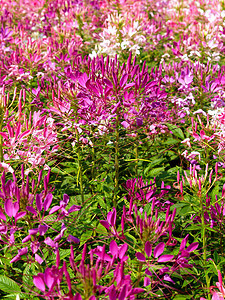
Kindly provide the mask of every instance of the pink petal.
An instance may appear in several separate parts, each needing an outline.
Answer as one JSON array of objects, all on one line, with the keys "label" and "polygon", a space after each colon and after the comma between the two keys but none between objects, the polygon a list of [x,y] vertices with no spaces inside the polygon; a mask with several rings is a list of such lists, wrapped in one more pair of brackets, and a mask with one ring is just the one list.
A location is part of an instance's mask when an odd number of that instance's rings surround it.
[{"label": "pink petal", "polygon": [[127,289],[127,285],[123,285],[123,287],[118,297],[118,300],[125,300],[126,299]]},{"label": "pink petal", "polygon": [[174,284],[176,283],[171,279],[169,275],[165,274],[167,275],[164,275],[163,279],[167,281],[172,282]]},{"label": "pink petal", "polygon": [[73,300],[82,300],[82,298],[80,294],[78,292],[73,298]]},{"label": "pink petal", "polygon": [[163,253],[165,246],[166,245],[162,242],[160,243],[155,247],[154,252],[154,257],[157,258]]},{"label": "pink petal", "polygon": [[68,212],[69,214],[75,211],[79,211],[81,208],[82,207],[77,205],[73,205],[69,208]]},{"label": "pink petal", "polygon": [[113,85],[111,81],[105,78],[104,80],[103,78],[103,82],[110,88],[113,88]]},{"label": "pink petal", "polygon": [[2,219],[2,220],[6,221],[6,217],[0,210],[0,219]]},{"label": "pink petal", "polygon": [[124,128],[128,128],[130,126],[128,122],[124,121],[122,122],[121,123],[121,124]]},{"label": "pink petal", "polygon": [[152,253],[152,246],[150,242],[148,240],[145,244],[145,252],[148,257],[150,257]]},{"label": "pink petal", "polygon": [[4,204],[5,211],[7,215],[11,218],[13,215],[13,204],[10,199],[7,199]]},{"label": "pink petal", "polygon": [[37,213],[35,209],[31,206],[27,206],[26,209],[30,212],[35,215],[37,215]]},{"label": "pink petal", "polygon": [[138,260],[143,262],[147,260],[146,259],[144,255],[142,253],[138,252],[135,254],[135,255]]},{"label": "pink petal", "polygon": [[35,254],[35,260],[40,264],[42,264],[43,260],[38,254]]},{"label": "pink petal", "polygon": [[132,295],[142,293],[146,291],[142,288],[133,288],[131,292],[130,291],[129,296]]},{"label": "pink petal", "polygon": [[53,214],[54,213],[60,209],[62,207],[60,206],[55,206],[49,211],[49,215]]},{"label": "pink petal", "polygon": [[33,282],[36,287],[43,292],[45,292],[45,285],[43,280],[41,276],[42,275],[44,274],[39,273],[38,275],[33,277]]},{"label": "pink petal", "polygon": [[39,225],[38,228],[38,230],[41,236],[43,236],[46,232],[48,230],[48,226],[46,225]]},{"label": "pink petal", "polygon": [[123,244],[119,250],[119,257],[121,260],[124,256],[128,248],[128,245],[127,244]]},{"label": "pink petal", "polygon": [[158,258],[158,262],[166,262],[171,260],[171,258],[172,260],[174,256],[172,255],[163,255]]},{"label": "pink petal", "polygon": [[52,272],[50,268],[48,268],[45,270],[44,277],[45,282],[49,289],[50,290],[52,289],[54,284],[55,280],[52,274]]},{"label": "pink petal", "polygon": [[20,260],[20,255],[17,254],[10,262],[11,263],[15,262],[19,260]]},{"label": "pink petal", "polygon": [[191,252],[197,249],[199,245],[199,243],[197,242],[195,242],[191,244],[186,248],[186,251]]},{"label": "pink petal", "polygon": [[128,77],[127,73],[126,75],[125,73],[121,78],[120,82],[120,86],[122,87],[126,84]]},{"label": "pink petal", "polygon": [[52,240],[50,237],[47,237],[44,241],[44,243],[52,247],[55,247],[56,245]]},{"label": "pink petal", "polygon": [[42,200],[40,195],[38,193],[36,196],[36,205],[39,212],[42,210]]},{"label": "pink petal", "polygon": [[103,225],[106,229],[110,229],[108,228],[110,227],[108,222],[103,220],[100,220],[100,224]]},{"label": "pink petal", "polygon": [[133,83],[130,83],[126,85],[123,89],[124,91],[130,88],[131,87],[135,86],[135,85],[134,81]]},{"label": "pink petal", "polygon": [[144,279],[144,285],[145,287],[150,285],[151,283],[151,282],[150,278],[146,277]]},{"label": "pink petal", "polygon": [[51,193],[48,193],[44,201],[44,209],[46,212],[49,208],[52,202],[53,196]]},{"label": "pink petal", "polygon": [[109,246],[111,254],[114,256],[117,256],[118,254],[118,248],[117,244],[113,239],[110,243],[110,246]]},{"label": "pink petal", "polygon": [[80,240],[78,238],[71,235],[69,235],[67,239],[68,242],[72,242],[78,244],[80,243]]},{"label": "pink petal", "polygon": [[21,218],[25,216],[26,214],[26,212],[20,212],[16,214],[15,219],[16,221]]},{"label": "pink petal", "polygon": [[38,228],[35,228],[28,230],[30,235],[36,235],[38,232]]},{"label": "pink petal", "polygon": [[186,236],[182,241],[180,247],[180,251],[181,251],[185,248],[189,235],[188,233]]},{"label": "pink petal", "polygon": [[88,77],[86,73],[83,73],[78,79],[78,81],[82,87],[86,87],[86,83],[88,79]]}]

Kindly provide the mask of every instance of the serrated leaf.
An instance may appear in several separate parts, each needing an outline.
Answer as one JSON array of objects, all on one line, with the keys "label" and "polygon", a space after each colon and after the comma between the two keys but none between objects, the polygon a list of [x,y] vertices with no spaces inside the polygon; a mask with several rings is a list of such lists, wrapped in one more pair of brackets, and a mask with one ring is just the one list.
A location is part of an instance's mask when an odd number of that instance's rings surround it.
[{"label": "serrated leaf", "polygon": [[11,294],[16,292],[18,292],[16,293],[21,292],[21,290],[19,286],[15,281],[10,278],[7,277],[3,275],[0,275],[0,290],[4,291],[6,293]]},{"label": "serrated leaf", "polygon": [[182,286],[182,288],[183,288],[195,280],[193,279],[189,280],[185,280]]},{"label": "serrated leaf", "polygon": [[103,197],[99,196],[98,195],[97,200],[99,204],[102,208],[106,209],[106,205],[104,199],[103,201]]},{"label": "serrated leaf", "polygon": [[184,228],[184,230],[192,231],[201,229],[202,228],[198,225],[193,225],[191,226],[186,227],[188,228]]},{"label": "serrated leaf", "polygon": [[145,205],[143,212],[146,212],[148,217],[148,215],[149,215],[151,211],[152,203],[149,203]]},{"label": "serrated leaf", "polygon": [[96,229],[96,232],[101,235],[107,236],[108,233],[105,227],[100,223],[99,223]]},{"label": "serrated leaf", "polygon": [[65,175],[65,172],[64,172],[58,168],[57,167],[53,167],[52,169],[51,167],[51,172],[54,173],[62,175]]},{"label": "serrated leaf", "polygon": [[166,124],[166,125],[171,132],[172,130],[172,132],[174,135],[182,140],[186,139],[185,138],[183,133],[181,129],[175,125],[167,123]]},{"label": "serrated leaf", "polygon": [[125,236],[127,240],[128,241],[133,245],[135,245],[137,241],[135,237],[127,233]]},{"label": "serrated leaf", "polygon": [[215,198],[216,194],[218,197],[220,193],[220,186],[218,185],[216,185],[213,189],[211,193],[211,198],[213,202],[216,200],[216,196]]},{"label": "serrated leaf", "polygon": [[156,177],[158,175],[162,172],[163,172],[165,168],[163,167],[157,167],[159,168],[155,168],[148,173],[148,176],[152,177]]},{"label": "serrated leaf", "polygon": [[56,160],[51,160],[53,161],[50,161],[46,164],[50,167],[56,163]]},{"label": "serrated leaf", "polygon": [[176,139],[170,138],[168,140],[163,143],[166,145],[173,145],[179,143],[180,141]]},{"label": "serrated leaf", "polygon": [[177,295],[172,299],[177,300],[186,300],[191,298],[186,295]]},{"label": "serrated leaf", "polygon": [[[18,293],[14,293],[4,296],[4,298],[16,300],[19,299],[17,300],[24,299],[26,296],[26,300],[28,300],[28,295],[25,295],[21,293],[20,294]],[[34,299],[33,296],[32,299]],[[31,299],[30,297],[29,299]]]},{"label": "serrated leaf", "polygon": [[28,265],[30,264],[27,264],[23,272],[23,287],[26,291],[26,286],[32,286],[33,284],[33,275],[36,275],[36,273],[34,264]]},{"label": "serrated leaf", "polygon": [[60,251],[59,249],[60,259],[63,259],[69,256],[70,256],[71,250],[69,249],[61,249]]}]

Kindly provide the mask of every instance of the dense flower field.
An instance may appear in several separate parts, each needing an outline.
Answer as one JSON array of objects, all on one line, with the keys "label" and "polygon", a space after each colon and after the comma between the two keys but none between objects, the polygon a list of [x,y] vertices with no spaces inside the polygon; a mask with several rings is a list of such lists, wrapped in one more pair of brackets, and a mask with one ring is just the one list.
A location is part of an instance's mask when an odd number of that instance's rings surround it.
[{"label": "dense flower field", "polygon": [[129,300],[142,299],[206,299],[221,300],[225,297],[225,2],[221,0],[55,0],[1,0],[0,21],[0,259],[0,298],[13,299]]}]

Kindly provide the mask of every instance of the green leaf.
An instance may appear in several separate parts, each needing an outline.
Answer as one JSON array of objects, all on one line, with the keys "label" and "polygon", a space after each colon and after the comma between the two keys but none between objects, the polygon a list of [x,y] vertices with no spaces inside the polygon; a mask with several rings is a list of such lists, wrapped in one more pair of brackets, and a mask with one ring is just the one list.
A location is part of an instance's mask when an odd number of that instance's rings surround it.
[{"label": "green leaf", "polygon": [[96,198],[99,204],[102,208],[106,209],[106,206],[105,201],[104,201],[102,196],[97,196]]},{"label": "green leaf", "polygon": [[137,240],[134,236],[133,236],[127,233],[126,232],[125,236],[128,242],[129,243],[134,246],[135,244],[136,246]]},{"label": "green leaf", "polygon": [[192,231],[196,230],[200,230],[202,228],[198,225],[194,225],[190,226],[186,227],[188,228],[184,228],[184,230]]},{"label": "green leaf", "polygon": [[37,273],[37,271],[35,269],[35,264],[33,263],[31,264],[27,264],[23,272],[22,283],[23,281],[23,288],[28,294],[29,290],[30,289],[26,288],[33,285],[33,275],[36,275]]},{"label": "green leaf", "polygon": [[107,229],[100,223],[99,223],[96,229],[96,232],[101,235],[107,236],[108,234]]},{"label": "green leaf", "polygon": [[146,211],[147,215],[148,216],[151,212],[152,203],[149,203],[145,205],[143,212],[145,213]]},{"label": "green leaf", "polygon": [[63,259],[69,256],[70,256],[71,250],[69,249],[61,249],[60,251],[59,249],[60,259]]},{"label": "green leaf", "polygon": [[175,125],[167,123],[166,124],[166,125],[171,132],[172,130],[172,132],[174,135],[182,140],[186,139],[185,138],[183,133],[181,129]]},{"label": "green leaf", "polygon": [[51,168],[51,172],[54,173],[62,175],[63,175],[67,174],[58,168],[56,167],[52,167],[54,168]]},{"label": "green leaf", "polygon": [[186,205],[181,209],[179,214],[183,216],[188,214],[193,213],[193,210],[191,206],[190,205]]},{"label": "green leaf", "polygon": [[163,172],[165,168],[163,167],[157,167],[159,168],[155,168],[148,173],[148,176],[152,177],[156,177],[158,175],[162,172]]},{"label": "green leaf", "polygon": [[[20,294],[18,293],[14,293],[10,294],[3,297],[6,298],[15,300],[19,299],[17,300],[24,299],[26,296],[26,300],[28,300],[28,295],[25,295],[21,293]],[[39,299],[35,297],[35,298],[32,297],[32,299],[37,299]],[[31,299],[30,297],[29,299]]]},{"label": "green leaf", "polygon": [[173,145],[179,143],[180,141],[176,139],[170,138],[168,140],[163,143],[166,145]]},{"label": "green leaf", "polygon": [[190,299],[190,296],[186,295],[177,295],[172,299],[177,300],[183,300]]},{"label": "green leaf", "polygon": [[211,193],[211,198],[213,202],[216,201],[216,196],[215,198],[216,195],[219,196],[220,192],[219,193],[220,189],[220,186],[218,185],[216,185],[213,189]]},{"label": "green leaf", "polygon": [[57,162],[55,161],[57,160],[50,160],[52,161],[48,161],[48,163],[47,163],[49,167],[50,167]]},{"label": "green leaf", "polygon": [[6,293],[11,294],[17,292],[21,292],[21,290],[18,284],[10,278],[6,277],[7,276],[0,275],[0,290],[4,291]]},{"label": "green leaf", "polygon": [[91,230],[86,231],[84,234],[83,233],[80,239],[80,246],[81,246],[87,242],[91,237],[93,233],[93,231]]},{"label": "green leaf", "polygon": [[182,286],[182,288],[183,288],[195,280],[193,279],[189,280],[185,280]]}]

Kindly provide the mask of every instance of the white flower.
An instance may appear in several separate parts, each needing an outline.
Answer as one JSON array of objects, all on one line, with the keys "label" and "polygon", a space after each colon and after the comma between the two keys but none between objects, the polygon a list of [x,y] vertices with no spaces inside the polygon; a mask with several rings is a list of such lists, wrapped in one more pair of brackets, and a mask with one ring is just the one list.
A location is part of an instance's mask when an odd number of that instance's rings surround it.
[{"label": "white flower", "polygon": [[121,44],[121,47],[123,50],[129,47],[130,46],[130,42],[128,40],[124,40]]},{"label": "white flower", "polygon": [[98,56],[97,55],[97,54],[95,50],[94,49],[90,55],[89,53],[89,57],[92,59]]},{"label": "white flower", "polygon": [[2,168],[7,172],[9,172],[13,174],[14,172],[13,168],[8,164],[3,162],[0,162],[0,167]]},{"label": "white flower", "polygon": [[207,116],[206,112],[205,112],[201,109],[199,109],[196,111],[192,113],[195,114],[201,113],[205,116]]},{"label": "white flower", "polygon": [[[190,138],[187,138],[180,143],[186,143],[188,147],[191,147],[190,140]],[[187,151],[187,150],[186,149],[186,151]]]}]

